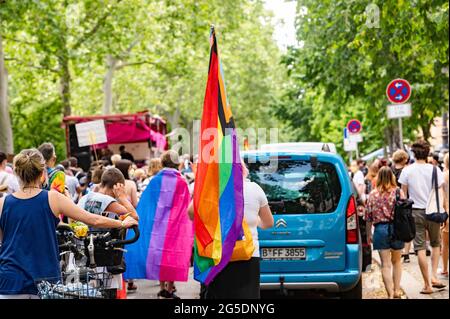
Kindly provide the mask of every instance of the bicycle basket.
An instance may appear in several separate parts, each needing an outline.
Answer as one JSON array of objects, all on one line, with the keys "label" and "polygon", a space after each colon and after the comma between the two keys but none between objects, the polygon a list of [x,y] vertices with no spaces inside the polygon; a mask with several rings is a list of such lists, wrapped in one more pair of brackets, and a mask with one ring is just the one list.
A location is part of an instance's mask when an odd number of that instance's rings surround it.
[{"label": "bicycle basket", "polygon": [[78,273],[74,272],[66,273],[63,272],[61,278],[44,278],[35,281],[38,292],[39,299],[111,299],[115,298],[116,289],[109,288],[111,284],[112,276],[109,272],[97,272],[92,270]]}]

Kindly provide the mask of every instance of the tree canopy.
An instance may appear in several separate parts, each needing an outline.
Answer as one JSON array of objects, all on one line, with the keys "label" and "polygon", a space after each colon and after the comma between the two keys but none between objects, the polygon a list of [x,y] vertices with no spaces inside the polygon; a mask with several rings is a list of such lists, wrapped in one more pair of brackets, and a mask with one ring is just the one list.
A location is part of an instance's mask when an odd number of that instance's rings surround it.
[{"label": "tree canopy", "polygon": [[[270,115],[269,109],[280,89],[284,76],[283,67],[280,63],[281,53],[272,36],[274,28],[261,0],[239,0],[229,1],[207,0],[162,0],[156,1],[134,0],[64,0],[23,1],[13,0],[0,3],[0,25],[5,55],[5,66],[9,75],[9,105],[13,125],[15,149],[30,147],[48,140],[55,142],[59,156],[64,154],[64,135],[60,125],[63,115],[88,115],[101,113],[106,89],[104,85],[106,77],[112,80],[111,112],[115,113],[140,111],[147,109],[168,119],[172,127],[181,126],[190,128],[193,119],[200,118],[209,61],[209,34],[211,22],[216,27],[221,58],[225,74],[228,94],[238,126],[244,128],[278,126],[277,119]],[[111,66],[108,62],[114,61],[113,74],[106,75]]]},{"label": "tree canopy", "polygon": [[331,0],[298,0],[297,37],[303,46],[291,49],[284,57],[290,80],[282,98],[275,104],[274,113],[278,118],[287,120],[295,139],[302,140],[317,140],[335,142],[342,151],[343,128],[350,119],[357,118],[362,121],[365,142],[361,143],[363,152],[369,152],[385,144],[393,146],[398,142],[391,137],[396,136],[396,122],[387,119],[386,112],[387,100],[385,92],[387,84],[395,78],[405,78],[412,84],[412,95],[409,101],[412,105],[412,117],[404,119],[404,131],[406,139],[412,139],[420,135],[427,139],[433,119],[448,107],[448,2],[439,0],[413,1],[386,0],[373,2],[368,6],[368,1],[356,0],[337,1]]}]

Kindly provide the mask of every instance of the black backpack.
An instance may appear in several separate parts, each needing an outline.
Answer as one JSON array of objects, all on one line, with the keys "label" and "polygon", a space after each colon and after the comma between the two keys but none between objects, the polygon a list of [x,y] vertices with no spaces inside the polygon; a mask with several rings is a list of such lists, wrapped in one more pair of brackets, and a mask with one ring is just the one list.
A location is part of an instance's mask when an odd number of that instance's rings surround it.
[{"label": "black backpack", "polygon": [[392,239],[401,241],[406,242],[410,242],[415,238],[416,232],[415,222],[414,218],[412,214],[412,206],[414,202],[409,199],[400,199],[400,189],[397,188],[396,193],[396,198],[395,202],[394,209],[393,230]]}]

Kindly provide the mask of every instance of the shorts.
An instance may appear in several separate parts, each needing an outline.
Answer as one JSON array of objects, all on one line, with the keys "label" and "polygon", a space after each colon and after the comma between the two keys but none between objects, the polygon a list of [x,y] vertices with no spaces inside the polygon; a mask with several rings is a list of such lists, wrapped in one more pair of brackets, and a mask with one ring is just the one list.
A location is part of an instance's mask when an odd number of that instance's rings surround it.
[{"label": "shorts", "polygon": [[440,247],[441,241],[440,224],[427,220],[425,210],[423,209],[414,209],[413,207],[412,213],[415,220],[416,230],[416,235],[414,239],[414,250],[417,251],[426,249],[426,232],[428,231],[430,242],[430,247]]},{"label": "shorts", "polygon": [[373,249],[376,250],[389,250],[387,249],[399,250],[403,249],[405,244],[403,241],[396,240],[392,240],[393,227],[393,223],[379,223],[375,224],[375,228],[373,236]]}]

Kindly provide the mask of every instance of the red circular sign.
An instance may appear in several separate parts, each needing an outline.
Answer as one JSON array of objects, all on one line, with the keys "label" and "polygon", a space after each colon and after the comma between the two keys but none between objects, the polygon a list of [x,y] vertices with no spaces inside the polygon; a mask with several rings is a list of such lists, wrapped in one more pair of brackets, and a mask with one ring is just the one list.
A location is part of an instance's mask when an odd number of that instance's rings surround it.
[{"label": "red circular sign", "polygon": [[347,123],[347,128],[350,134],[356,134],[360,132],[362,128],[361,122],[359,120],[353,119]]},{"label": "red circular sign", "polygon": [[396,104],[405,103],[410,98],[411,92],[411,87],[408,81],[407,81],[403,79],[396,79],[392,81],[391,81],[387,87],[386,90],[386,94],[389,101]]}]

